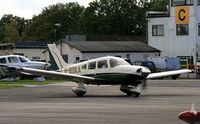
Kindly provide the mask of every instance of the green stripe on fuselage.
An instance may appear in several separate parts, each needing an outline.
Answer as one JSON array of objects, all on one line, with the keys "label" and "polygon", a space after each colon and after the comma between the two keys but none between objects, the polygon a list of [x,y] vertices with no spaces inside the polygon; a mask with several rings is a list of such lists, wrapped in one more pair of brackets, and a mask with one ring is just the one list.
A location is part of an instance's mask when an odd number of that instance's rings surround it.
[{"label": "green stripe on fuselage", "polygon": [[58,70],[59,69],[58,65],[57,65],[55,60],[52,54],[49,49],[48,47],[48,50],[50,59],[51,69],[54,70]]},{"label": "green stripe on fuselage", "polygon": [[87,75],[88,76],[94,77],[97,80],[94,80],[98,82],[96,83],[101,83],[105,85],[113,85],[126,84],[136,86],[139,84],[141,84],[142,77],[137,75],[129,74],[113,73],[103,73],[103,74]]}]

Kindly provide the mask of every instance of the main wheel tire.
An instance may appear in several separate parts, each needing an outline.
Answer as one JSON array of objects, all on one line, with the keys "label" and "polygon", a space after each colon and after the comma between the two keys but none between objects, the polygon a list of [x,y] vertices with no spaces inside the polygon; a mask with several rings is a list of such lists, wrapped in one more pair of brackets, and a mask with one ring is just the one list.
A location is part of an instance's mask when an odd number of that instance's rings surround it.
[{"label": "main wheel tire", "polygon": [[75,94],[79,97],[83,97],[83,94]]},{"label": "main wheel tire", "polygon": [[140,93],[133,93],[133,96],[137,98],[138,97],[140,96]]},{"label": "main wheel tire", "polygon": [[132,96],[134,94],[131,92],[127,92],[127,94],[126,92],[127,96]]}]

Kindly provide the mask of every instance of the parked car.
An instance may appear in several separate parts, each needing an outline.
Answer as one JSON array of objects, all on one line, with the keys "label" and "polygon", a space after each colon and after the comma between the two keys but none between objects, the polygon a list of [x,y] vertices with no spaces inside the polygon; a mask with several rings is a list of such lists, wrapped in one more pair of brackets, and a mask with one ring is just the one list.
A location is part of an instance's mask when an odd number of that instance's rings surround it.
[{"label": "parked car", "polygon": [[[170,71],[177,70],[181,69],[180,59],[178,58],[171,57],[173,58],[167,57],[160,57],[156,58],[149,58],[146,60],[151,61],[155,64],[156,70],[157,72]],[[180,75],[176,75],[171,77],[173,79],[177,79],[179,76]]]},{"label": "parked car", "polygon": [[157,70],[155,64],[151,61],[143,61],[141,62],[141,66],[143,66],[149,68],[149,70],[153,73],[157,72]]}]

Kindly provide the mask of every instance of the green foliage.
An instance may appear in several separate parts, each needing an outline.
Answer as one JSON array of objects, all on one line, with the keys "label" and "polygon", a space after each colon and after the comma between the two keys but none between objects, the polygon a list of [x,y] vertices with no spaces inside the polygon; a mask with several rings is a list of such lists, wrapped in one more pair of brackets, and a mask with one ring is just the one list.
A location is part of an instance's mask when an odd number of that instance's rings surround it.
[{"label": "green foliage", "polygon": [[43,85],[56,83],[60,82],[58,83],[65,82],[61,80],[51,80],[53,79],[48,80],[50,79],[43,81],[45,82],[40,82],[32,80],[24,80],[10,81],[12,82],[6,81],[0,81],[0,89],[5,89],[16,88],[23,87],[27,85]]},{"label": "green foliage", "polygon": [[155,1],[150,3],[149,6],[149,11],[167,11],[167,5],[169,5],[169,0],[158,0],[160,1]]},{"label": "green foliage", "polygon": [[83,19],[84,21],[84,25],[86,25],[84,29],[84,31],[88,33],[101,34],[123,34],[127,35],[134,34],[132,35],[144,34],[145,14],[146,11],[143,11],[143,7],[142,7],[141,3],[138,3],[137,0],[102,0],[98,1],[95,1],[90,3],[90,5],[85,11]]},{"label": "green foliage", "polygon": [[[5,15],[1,18],[0,23],[0,42],[14,42],[18,40],[29,41],[52,41],[57,40],[62,38],[66,35],[77,34],[113,35],[145,35],[146,31],[146,11],[166,11],[166,7],[168,4],[168,0],[154,0],[154,2],[149,2],[149,0],[96,0],[89,3],[89,7],[85,8],[77,3],[76,2],[63,4],[61,3],[43,8],[43,11],[38,15],[29,20],[15,16],[11,15]],[[55,26],[58,22],[62,25],[61,27]]]},{"label": "green foliage", "polygon": [[0,43],[14,42],[18,40],[19,40],[22,35],[22,33],[24,30],[25,29],[26,21],[24,18],[22,18],[8,14],[10,15],[5,15],[1,18],[0,23]]},{"label": "green foliage", "polygon": [[[39,16],[35,16],[28,25],[28,26],[24,33],[23,39],[26,40],[37,40],[42,41],[46,40],[51,41],[55,40],[55,34],[56,36],[56,40],[60,39],[60,38],[64,37],[65,34],[76,34],[81,32],[80,29],[80,21],[84,7],[81,6],[77,3],[73,3],[61,4],[62,3],[54,5],[44,8],[43,10]],[[56,27],[55,25],[56,23],[59,23],[63,26],[61,27]]]},{"label": "green foliage", "polygon": [[5,24],[5,29],[3,42],[7,43],[11,43],[19,40],[20,38],[17,28],[16,22],[13,20],[9,23]]}]

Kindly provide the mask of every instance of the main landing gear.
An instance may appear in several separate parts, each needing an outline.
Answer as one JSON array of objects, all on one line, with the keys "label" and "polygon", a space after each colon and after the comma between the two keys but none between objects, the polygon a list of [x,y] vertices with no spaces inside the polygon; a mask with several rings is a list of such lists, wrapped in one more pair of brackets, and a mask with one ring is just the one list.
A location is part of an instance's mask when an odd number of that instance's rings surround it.
[{"label": "main landing gear", "polygon": [[122,85],[121,84],[120,89],[122,92],[127,94],[127,96],[130,96],[139,97],[141,93],[141,91],[139,87],[133,87],[126,85]]},{"label": "main landing gear", "polygon": [[77,83],[77,87],[73,87],[72,90],[77,96],[82,97],[85,93],[86,95],[86,88],[84,87],[84,83],[79,83],[81,82]]}]

